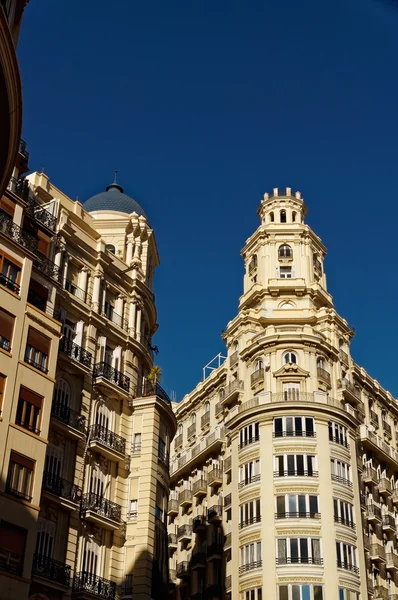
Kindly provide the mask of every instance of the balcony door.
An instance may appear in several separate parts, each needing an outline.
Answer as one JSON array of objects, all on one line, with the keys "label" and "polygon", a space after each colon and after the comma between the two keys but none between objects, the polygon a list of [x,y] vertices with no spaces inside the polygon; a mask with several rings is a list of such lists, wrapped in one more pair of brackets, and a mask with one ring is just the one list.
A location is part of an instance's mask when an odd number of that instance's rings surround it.
[{"label": "balcony door", "polygon": [[82,562],[82,571],[85,575],[87,582],[94,584],[94,581],[90,582],[90,576],[101,576],[101,546],[97,540],[94,538],[92,539],[86,539],[84,542],[84,546]]},{"label": "balcony door", "polygon": [[63,462],[64,456],[63,448],[58,447],[52,444],[49,444],[47,450],[45,466],[45,471],[56,478],[62,477]]},{"label": "balcony door", "polygon": [[107,430],[112,429],[112,414],[110,408],[104,403],[102,403],[97,405],[96,416],[95,424]]},{"label": "balcony door", "polygon": [[58,379],[55,385],[54,396],[58,409],[62,411],[64,410],[66,414],[71,404],[71,390],[68,382],[64,379]]},{"label": "balcony door", "polygon": [[299,400],[300,394],[300,383],[296,383],[290,382],[288,383],[283,383],[283,399],[286,401],[295,401]]},{"label": "balcony door", "polygon": [[38,520],[37,530],[36,553],[38,555],[42,558],[52,558],[53,554],[54,547],[56,535],[56,526],[55,522],[40,517]]},{"label": "balcony door", "polygon": [[99,466],[100,465],[93,465],[92,467],[90,481],[90,493],[95,494],[100,498],[102,498],[105,496],[106,488],[106,480],[107,478],[105,474]]}]

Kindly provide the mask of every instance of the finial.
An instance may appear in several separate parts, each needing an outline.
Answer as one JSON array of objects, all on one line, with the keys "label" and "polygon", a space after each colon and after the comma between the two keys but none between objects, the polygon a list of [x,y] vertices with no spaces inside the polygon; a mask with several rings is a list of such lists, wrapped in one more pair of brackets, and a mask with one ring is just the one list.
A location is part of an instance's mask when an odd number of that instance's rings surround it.
[{"label": "finial", "polygon": [[45,171],[43,170],[45,170],[45,166],[43,164],[41,172],[43,175]]},{"label": "finial", "polygon": [[117,184],[117,178],[118,170],[114,170],[114,181],[113,183]]}]

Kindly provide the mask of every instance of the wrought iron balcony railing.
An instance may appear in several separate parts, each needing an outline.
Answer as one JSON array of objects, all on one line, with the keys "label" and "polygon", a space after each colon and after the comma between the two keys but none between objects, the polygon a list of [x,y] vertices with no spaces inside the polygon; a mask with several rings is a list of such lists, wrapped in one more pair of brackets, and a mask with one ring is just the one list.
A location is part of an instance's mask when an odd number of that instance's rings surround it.
[{"label": "wrought iron balcony railing", "polygon": [[321,517],[320,513],[316,512],[278,512],[276,513],[275,514],[275,519],[299,518],[305,518],[318,519]]},{"label": "wrought iron balcony railing", "polygon": [[175,443],[175,448],[179,448],[183,443],[183,435],[182,433],[176,436],[174,441]]},{"label": "wrought iron balcony railing", "polygon": [[238,488],[241,489],[241,488],[251,484],[254,483],[259,482],[261,478],[261,474],[257,474],[255,475],[250,476],[252,477],[247,477],[238,483]]},{"label": "wrought iron balcony railing", "polygon": [[13,488],[8,484],[6,486],[6,493],[15,497],[20,498],[29,502],[31,502],[32,498],[33,497],[23,491]]},{"label": "wrought iron balcony railing", "polygon": [[82,492],[80,488],[71,482],[67,481],[56,475],[48,471],[44,471],[42,485],[43,490],[71,501],[78,502],[80,501],[82,496]]},{"label": "wrought iron balcony railing", "polygon": [[359,568],[356,566],[350,563],[345,562],[337,560],[337,567],[342,569],[350,571],[355,573],[359,573]]},{"label": "wrought iron balcony railing", "polygon": [[71,578],[71,567],[63,563],[43,555],[38,554],[34,554],[32,569],[32,574],[37,576],[65,586],[69,586]]},{"label": "wrought iron balcony railing", "polygon": [[89,572],[79,572],[75,574],[73,584],[73,592],[86,592],[94,596],[103,600],[115,600],[116,594],[116,583],[98,576]]},{"label": "wrought iron balcony railing", "polygon": [[33,262],[34,266],[40,270],[40,272],[47,275],[53,279],[59,282],[61,278],[62,271],[62,267],[58,266],[44,255],[40,253],[37,253],[35,258]]},{"label": "wrought iron balcony railing", "polygon": [[0,274],[0,284],[10,290],[19,295],[20,291],[20,285],[18,284],[10,278],[4,275],[5,274]]},{"label": "wrought iron balcony railing", "polygon": [[28,193],[28,197],[27,201],[26,212],[37,221],[45,226],[52,231],[55,232],[57,223],[57,217],[55,216],[40,204],[33,195]]},{"label": "wrought iron balcony railing", "polygon": [[274,471],[274,477],[289,477],[293,476],[300,477],[318,477],[318,471],[299,470],[295,470],[293,469],[291,470],[286,470],[282,472],[278,471]]},{"label": "wrought iron balcony railing", "polygon": [[334,515],[334,521],[341,524],[351,528],[354,529],[355,529],[355,523],[352,521],[348,519]]},{"label": "wrought iron balcony railing", "polygon": [[95,512],[98,515],[112,520],[119,523],[121,522],[121,506],[107,499],[92,492],[82,495],[82,512],[91,511]]},{"label": "wrought iron balcony railing", "polygon": [[298,564],[302,564],[323,565],[323,559],[319,557],[280,557],[276,559],[276,565]]},{"label": "wrought iron balcony railing", "polygon": [[71,358],[82,364],[84,366],[91,369],[92,358],[92,354],[80,346],[76,344],[70,340],[64,337],[61,341],[59,346],[59,350]]},{"label": "wrought iron balcony railing", "polygon": [[67,280],[65,280],[64,285],[64,289],[72,295],[77,298],[81,300],[85,303],[89,305],[91,304],[92,300],[92,298],[90,294],[86,291],[76,286],[71,282]]},{"label": "wrought iron balcony railing", "polygon": [[84,433],[86,428],[86,421],[85,417],[78,412],[72,409],[68,406],[58,401],[53,401],[52,407],[51,416],[62,423],[80,431],[80,432]]},{"label": "wrought iron balcony railing", "polygon": [[242,442],[238,445],[238,448],[239,450],[244,448],[249,445],[255,443],[259,441],[259,435],[255,435],[251,437],[250,437],[246,440]]},{"label": "wrought iron balcony railing", "polygon": [[234,352],[233,352],[230,357],[230,366],[232,366],[236,364],[238,362],[239,354],[238,350]]},{"label": "wrought iron balcony railing", "polygon": [[113,368],[112,366],[105,362],[101,362],[96,364],[95,363],[93,375],[94,380],[97,378],[102,377],[115,384],[125,391],[129,393],[130,385],[130,379],[125,375],[119,371]]},{"label": "wrought iron balcony railing", "polygon": [[203,428],[210,424],[210,411],[208,411],[204,413],[201,418],[201,427]]},{"label": "wrought iron balcony railing", "polygon": [[171,406],[171,401],[168,395],[165,391],[160,385],[159,383],[150,381],[146,381],[142,383],[142,385],[137,387],[136,392],[136,397],[143,397],[156,396],[162,400],[167,404]]},{"label": "wrought iron balcony railing", "polygon": [[239,523],[239,529],[242,529],[253,524],[260,523],[261,521],[261,515],[258,515],[245,520],[244,520]]},{"label": "wrought iron balcony railing", "polygon": [[183,561],[179,563],[178,562],[176,572],[177,570],[177,577],[181,578],[190,574],[190,566],[188,561]]},{"label": "wrought iron balcony railing", "polygon": [[191,537],[192,535],[192,525],[186,524],[178,527],[177,532],[177,538],[179,539],[183,537]]},{"label": "wrought iron balcony railing", "polygon": [[12,218],[4,213],[0,213],[0,232],[34,254],[37,252],[38,240],[24,230],[13,222]]},{"label": "wrought iron balcony railing", "polygon": [[22,165],[24,168],[28,169],[29,153],[26,149],[26,142],[22,139],[20,139],[19,150],[19,152],[23,158]]},{"label": "wrought iron balcony railing", "polygon": [[103,444],[109,448],[119,453],[125,454],[126,442],[125,438],[115,433],[103,426],[98,424],[93,424],[90,429],[90,440],[97,441]]},{"label": "wrought iron balcony railing", "polygon": [[285,437],[316,437],[316,432],[312,430],[302,430],[290,431],[283,430],[285,431],[279,431],[273,432],[273,436],[274,438]]},{"label": "wrought iron balcony railing", "polygon": [[317,374],[318,378],[322,379],[328,383],[330,383],[331,379],[330,373],[325,369],[320,367],[317,367]]},{"label": "wrought iron balcony railing", "polygon": [[264,381],[264,370],[265,369],[261,368],[259,369],[258,369],[251,374],[251,384],[252,386],[261,381]]},{"label": "wrought iron balcony railing", "polygon": [[240,574],[252,570],[263,567],[262,566],[262,562],[261,560],[259,561],[254,561],[246,564],[239,567],[239,572]]},{"label": "wrought iron balcony railing", "polygon": [[105,302],[102,313],[105,317],[122,328],[126,330],[128,330],[128,320],[124,319],[122,315],[117,314],[114,310],[113,306],[107,302]]},{"label": "wrought iron balcony railing", "polygon": [[196,434],[196,423],[194,423],[188,427],[187,434],[187,438],[189,439],[195,436]]}]

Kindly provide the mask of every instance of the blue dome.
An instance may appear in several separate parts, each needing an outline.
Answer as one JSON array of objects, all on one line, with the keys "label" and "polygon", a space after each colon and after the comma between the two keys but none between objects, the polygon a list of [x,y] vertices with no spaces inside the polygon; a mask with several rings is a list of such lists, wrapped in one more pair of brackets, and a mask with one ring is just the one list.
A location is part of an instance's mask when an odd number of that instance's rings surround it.
[{"label": "blue dome", "polygon": [[123,188],[117,183],[115,182],[106,187],[106,191],[98,193],[86,200],[83,204],[83,208],[88,212],[106,210],[110,210],[130,214],[134,212],[145,217],[149,221],[145,212],[141,206],[131,197],[124,193]]}]

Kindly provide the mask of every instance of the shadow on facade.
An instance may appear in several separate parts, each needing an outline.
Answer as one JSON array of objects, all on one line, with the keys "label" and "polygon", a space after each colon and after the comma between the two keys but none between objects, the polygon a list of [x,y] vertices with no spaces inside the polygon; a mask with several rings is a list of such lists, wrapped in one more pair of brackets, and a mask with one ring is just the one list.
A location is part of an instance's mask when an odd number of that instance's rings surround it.
[{"label": "shadow on facade", "polygon": [[222,526],[223,508],[219,503],[206,510],[204,508],[202,513],[190,519],[190,524],[180,525],[176,531],[172,532],[173,523],[169,524],[169,551],[171,556],[176,552],[178,546],[186,551],[187,560],[175,564],[175,569],[170,569],[170,599],[175,600],[221,600],[228,597],[225,594],[225,583],[226,563],[230,558],[230,550],[226,546],[227,539],[224,535]]}]

